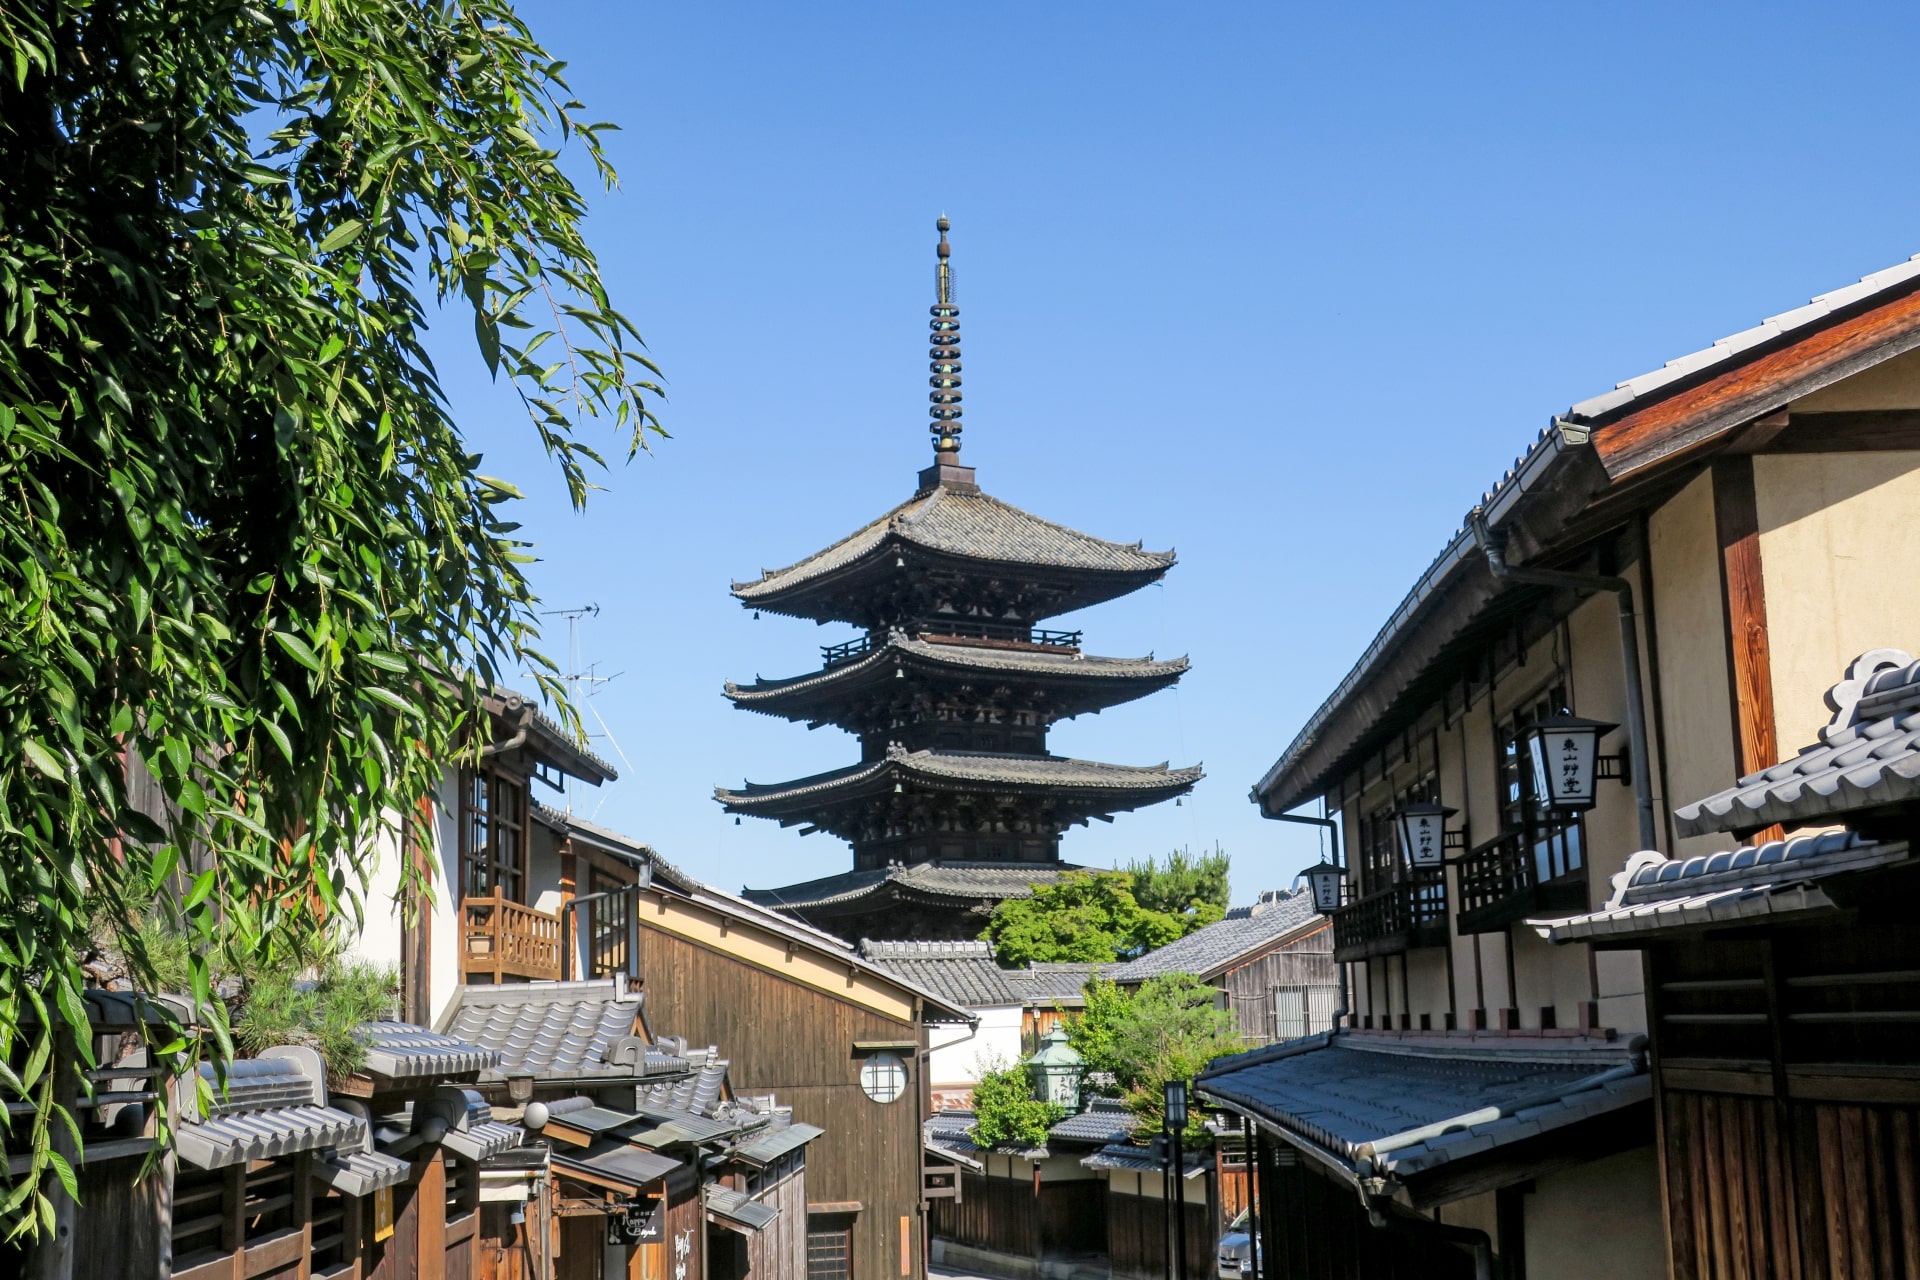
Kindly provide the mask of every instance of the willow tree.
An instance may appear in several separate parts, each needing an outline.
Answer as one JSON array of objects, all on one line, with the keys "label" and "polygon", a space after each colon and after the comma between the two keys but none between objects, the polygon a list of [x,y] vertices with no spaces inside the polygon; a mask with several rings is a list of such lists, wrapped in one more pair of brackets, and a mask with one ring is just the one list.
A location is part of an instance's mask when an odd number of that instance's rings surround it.
[{"label": "willow tree", "polygon": [[[569,145],[609,184],[600,126],[583,120],[554,62],[505,0],[0,0],[0,555],[0,1095],[16,1103],[5,1151],[32,1157],[0,1198],[5,1227],[17,1236],[50,1224],[77,1137],[56,1044],[90,1052],[81,965],[97,910],[138,976],[152,974],[129,906],[168,897],[196,943],[191,995],[216,1057],[230,1052],[207,969],[220,948],[270,957],[357,913],[365,885],[351,854],[424,793],[466,739],[480,686],[536,657],[523,547],[501,509],[513,487],[481,474],[452,417],[421,339],[430,315],[471,323],[479,356],[520,399],[578,505],[600,458],[581,431],[592,418],[630,456],[658,426],[649,408],[657,391],[638,334],[611,304],[583,230],[584,198],[558,164]],[[131,752],[145,762],[170,802],[159,824],[130,809],[122,765]],[[180,1031],[174,1051],[200,1052]]]}]

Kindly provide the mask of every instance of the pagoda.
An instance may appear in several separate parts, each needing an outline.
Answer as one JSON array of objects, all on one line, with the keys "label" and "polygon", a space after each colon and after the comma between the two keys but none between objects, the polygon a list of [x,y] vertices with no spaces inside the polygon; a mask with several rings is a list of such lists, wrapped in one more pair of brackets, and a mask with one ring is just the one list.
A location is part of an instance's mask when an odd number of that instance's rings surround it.
[{"label": "pagoda", "polygon": [[1102,540],[1042,519],[985,494],[960,456],[962,428],[959,308],[955,305],[947,219],[940,218],[930,358],[934,459],[908,500],[818,554],[732,587],[744,608],[822,622],[851,623],[863,634],[823,649],[821,669],[795,677],[725,685],[735,706],[819,727],[834,724],[860,739],[860,762],[810,778],[715,791],[726,811],[838,836],[853,846],[853,870],[824,879],[745,895],[847,938],[974,937],[994,905],[1070,868],[1060,857],[1060,836],[1069,827],[1180,796],[1200,780],[1201,769],[1117,765],[1060,757],[1047,751],[1047,731],[1058,721],[1137,699],[1174,684],[1188,668],[1187,659],[1105,658],[1083,653],[1080,632],[1043,629],[1050,618],[1131,593],[1163,577],[1175,555]]}]

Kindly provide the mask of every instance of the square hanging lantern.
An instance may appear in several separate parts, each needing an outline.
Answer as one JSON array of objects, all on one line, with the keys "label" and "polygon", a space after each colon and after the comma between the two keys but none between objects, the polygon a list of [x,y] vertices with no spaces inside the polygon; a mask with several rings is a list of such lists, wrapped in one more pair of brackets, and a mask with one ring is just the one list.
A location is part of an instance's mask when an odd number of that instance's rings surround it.
[{"label": "square hanging lantern", "polygon": [[1316,910],[1322,914],[1331,913],[1340,907],[1345,875],[1344,869],[1324,859],[1320,864],[1310,868],[1301,873],[1309,882]]},{"label": "square hanging lantern", "polygon": [[1437,868],[1444,864],[1445,821],[1458,812],[1434,802],[1417,802],[1402,806],[1394,815],[1402,857],[1412,866],[1422,868]]},{"label": "square hanging lantern", "polygon": [[1552,716],[1525,728],[1519,740],[1528,757],[1534,800],[1546,809],[1583,811],[1595,807],[1599,766],[1598,741],[1618,725],[1572,716]]},{"label": "square hanging lantern", "polygon": [[1183,1079],[1168,1080],[1164,1086],[1165,1121],[1168,1131],[1177,1132],[1185,1129],[1188,1119],[1188,1101],[1187,1082]]}]

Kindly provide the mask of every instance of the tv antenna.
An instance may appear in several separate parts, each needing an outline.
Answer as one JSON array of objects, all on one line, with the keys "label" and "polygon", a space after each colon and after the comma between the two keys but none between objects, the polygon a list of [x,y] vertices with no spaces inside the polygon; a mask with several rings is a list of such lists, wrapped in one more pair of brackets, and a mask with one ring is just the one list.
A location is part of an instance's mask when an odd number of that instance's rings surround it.
[{"label": "tv antenna", "polygon": [[[605,737],[626,768],[632,768],[617,740],[591,701],[603,686],[623,675],[623,670],[604,677],[597,674],[598,663],[582,668],[580,632],[583,619],[597,617],[602,610],[596,602],[576,607],[541,611],[541,616],[561,616],[568,620],[568,648],[566,668],[560,677],[568,685],[569,697],[577,712],[590,713],[600,729],[600,734],[586,733],[587,738]],[[569,792],[567,809],[571,813],[571,796]]]}]

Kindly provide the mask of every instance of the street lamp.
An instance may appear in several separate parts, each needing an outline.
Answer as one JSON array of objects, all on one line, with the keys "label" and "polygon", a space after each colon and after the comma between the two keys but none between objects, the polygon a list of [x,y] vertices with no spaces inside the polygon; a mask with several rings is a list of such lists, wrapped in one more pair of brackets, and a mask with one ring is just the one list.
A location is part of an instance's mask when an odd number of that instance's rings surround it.
[{"label": "street lamp", "polygon": [[1519,740],[1528,757],[1535,800],[1544,808],[1563,810],[1586,810],[1595,807],[1600,758],[1597,749],[1599,737],[1619,726],[1576,716],[1551,716],[1523,729]]},{"label": "street lamp", "polygon": [[1300,873],[1309,882],[1316,910],[1322,914],[1328,914],[1340,908],[1345,873],[1342,868],[1328,861],[1324,861]]},{"label": "street lamp", "polygon": [[1182,1135],[1188,1121],[1188,1083],[1183,1078],[1166,1081],[1164,1088],[1164,1112],[1166,1129],[1169,1139],[1169,1162],[1166,1177],[1174,1219],[1175,1246],[1169,1259],[1168,1274],[1171,1280],[1184,1280],[1186,1271],[1186,1235],[1184,1183],[1184,1157],[1182,1147]]},{"label": "street lamp", "polygon": [[1445,807],[1435,802],[1417,802],[1403,805],[1394,815],[1402,855],[1412,867],[1431,868],[1444,865],[1444,853],[1445,820],[1457,814],[1457,810]]}]

